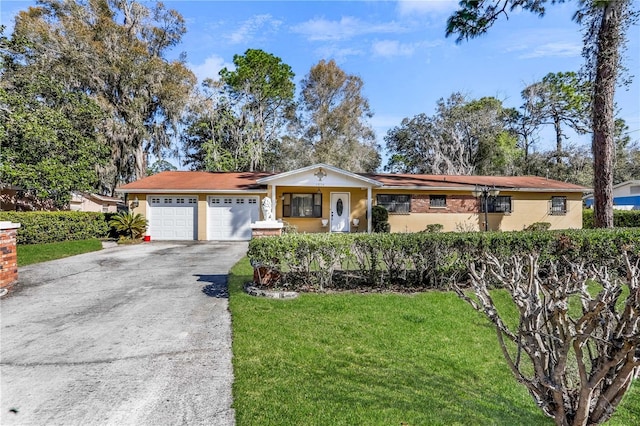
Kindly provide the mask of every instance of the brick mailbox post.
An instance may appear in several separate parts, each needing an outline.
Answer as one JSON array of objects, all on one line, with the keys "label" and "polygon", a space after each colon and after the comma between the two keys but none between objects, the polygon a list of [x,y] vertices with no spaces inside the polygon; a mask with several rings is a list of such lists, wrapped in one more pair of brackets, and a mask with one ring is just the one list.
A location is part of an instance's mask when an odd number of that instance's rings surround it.
[{"label": "brick mailbox post", "polygon": [[0,221],[0,296],[6,294],[18,278],[17,257],[16,243],[17,231],[21,224]]}]

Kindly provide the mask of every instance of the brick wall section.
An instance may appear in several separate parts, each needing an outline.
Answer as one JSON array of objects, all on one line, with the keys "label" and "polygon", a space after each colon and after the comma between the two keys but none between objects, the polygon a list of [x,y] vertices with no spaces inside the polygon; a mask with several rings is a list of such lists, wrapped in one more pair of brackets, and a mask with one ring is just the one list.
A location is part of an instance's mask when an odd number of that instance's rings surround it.
[{"label": "brick wall section", "polygon": [[252,238],[260,238],[270,236],[278,236],[282,235],[282,228],[272,229],[265,229],[256,228],[252,229]]},{"label": "brick wall section", "polygon": [[446,195],[446,208],[430,208],[430,199],[429,195],[421,194],[412,195],[411,206],[411,213],[436,213],[440,214],[453,213],[478,213],[480,207],[479,200],[471,195]]},{"label": "brick wall section", "polygon": [[11,228],[7,229],[0,229],[0,292],[4,289],[9,290],[18,277],[18,276],[16,242],[17,228]]}]

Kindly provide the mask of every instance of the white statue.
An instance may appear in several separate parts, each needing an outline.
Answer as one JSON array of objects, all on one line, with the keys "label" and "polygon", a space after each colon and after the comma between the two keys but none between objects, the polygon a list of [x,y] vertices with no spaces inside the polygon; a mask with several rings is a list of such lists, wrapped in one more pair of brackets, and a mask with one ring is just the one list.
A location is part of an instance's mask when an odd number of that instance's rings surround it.
[{"label": "white statue", "polygon": [[272,203],[270,198],[269,197],[265,197],[262,201],[262,209],[263,217],[264,221],[270,222],[275,220],[274,219],[272,209]]}]

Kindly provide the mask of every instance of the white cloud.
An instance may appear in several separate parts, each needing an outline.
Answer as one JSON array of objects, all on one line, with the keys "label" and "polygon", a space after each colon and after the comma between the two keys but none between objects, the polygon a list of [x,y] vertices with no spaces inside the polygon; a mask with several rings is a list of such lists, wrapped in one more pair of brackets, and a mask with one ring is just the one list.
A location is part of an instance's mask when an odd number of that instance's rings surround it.
[{"label": "white cloud", "polygon": [[201,83],[205,79],[210,78],[216,80],[220,79],[218,74],[221,69],[226,68],[231,70],[236,68],[232,63],[226,63],[222,57],[215,55],[206,58],[202,64],[189,64],[189,67],[196,76]]},{"label": "white cloud", "polygon": [[275,19],[270,14],[265,14],[261,15],[256,15],[243,22],[241,26],[235,31],[226,37],[232,44],[248,43],[253,39],[256,33],[260,32],[277,30],[282,23],[282,21]]},{"label": "white cloud", "polygon": [[518,56],[518,58],[523,59],[546,57],[573,57],[580,56],[582,51],[582,44],[574,42],[549,42],[537,46],[525,53]]},{"label": "white cloud", "polygon": [[403,44],[396,40],[384,40],[375,42],[372,46],[372,51],[375,56],[389,57],[400,56],[412,56],[415,50],[415,44]]},{"label": "white cloud", "polygon": [[301,34],[311,41],[331,41],[346,40],[361,35],[380,33],[394,33],[405,32],[406,30],[403,26],[395,22],[379,23],[371,23],[362,21],[357,18],[348,16],[342,18],[338,21],[333,21],[322,18],[315,18],[292,27],[292,32]]},{"label": "white cloud", "polygon": [[333,45],[329,45],[316,49],[315,53],[319,57],[325,59],[333,59],[339,64],[344,62],[351,56],[362,56],[365,52],[359,49],[355,48],[343,48]]},{"label": "white cloud", "polygon": [[529,31],[525,33],[516,32],[512,34],[512,38],[504,45],[504,50],[509,53],[514,53],[518,59],[526,59],[548,57],[578,57],[582,54],[583,43],[579,32],[562,29],[549,29],[542,31]]},{"label": "white cloud", "polygon": [[398,13],[403,16],[419,14],[449,14],[458,8],[458,0],[398,0]]},{"label": "white cloud", "polygon": [[441,45],[443,41],[427,42],[426,41],[413,43],[402,43],[396,40],[383,40],[374,42],[372,46],[372,52],[374,56],[383,57],[412,56],[417,51]]}]

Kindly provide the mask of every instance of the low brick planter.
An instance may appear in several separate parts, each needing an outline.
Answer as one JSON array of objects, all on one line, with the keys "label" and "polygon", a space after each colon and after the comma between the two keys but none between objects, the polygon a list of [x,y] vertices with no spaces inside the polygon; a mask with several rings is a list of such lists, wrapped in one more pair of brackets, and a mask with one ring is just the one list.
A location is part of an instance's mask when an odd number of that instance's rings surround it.
[{"label": "low brick planter", "polygon": [[17,254],[16,243],[17,231],[20,226],[20,224],[8,222],[0,222],[0,296],[5,294],[9,291],[11,287],[18,279]]}]

